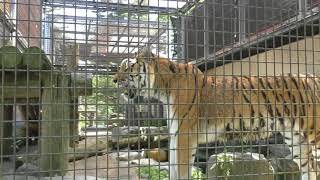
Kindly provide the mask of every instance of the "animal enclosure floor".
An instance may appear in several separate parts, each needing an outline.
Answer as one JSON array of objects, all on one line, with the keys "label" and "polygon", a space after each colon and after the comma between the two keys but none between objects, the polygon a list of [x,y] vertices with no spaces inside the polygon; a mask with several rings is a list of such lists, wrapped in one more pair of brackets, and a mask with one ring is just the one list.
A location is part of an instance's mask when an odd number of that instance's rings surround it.
[{"label": "animal enclosure floor", "polygon": [[69,176],[77,175],[96,176],[94,177],[108,178],[108,180],[115,179],[131,179],[133,180],[138,179],[137,168],[135,167],[129,167],[133,165],[128,164],[128,162],[117,161],[115,158],[116,156],[111,153],[112,154],[106,154],[102,156],[95,156],[84,159],[74,162],[69,163],[68,171],[66,175]]}]

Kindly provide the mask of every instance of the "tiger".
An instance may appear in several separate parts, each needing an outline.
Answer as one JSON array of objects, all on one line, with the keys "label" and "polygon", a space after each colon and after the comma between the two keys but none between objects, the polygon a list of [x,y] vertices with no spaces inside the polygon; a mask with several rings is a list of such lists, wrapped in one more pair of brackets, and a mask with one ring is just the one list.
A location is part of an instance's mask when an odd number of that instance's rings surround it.
[{"label": "tiger", "polygon": [[113,82],[123,89],[126,97],[131,100],[137,96],[156,97],[168,106],[169,121],[168,123],[170,136],[169,151],[169,161],[170,165],[169,172],[170,179],[191,179],[191,167],[194,162],[195,154],[198,145],[219,141],[225,141],[236,138],[242,141],[246,141],[269,138],[273,133],[279,132],[284,138],[285,143],[290,147],[291,155],[287,157],[297,163],[301,172],[301,178],[315,180],[319,169],[316,164],[316,156],[312,153],[319,148],[320,136],[319,130],[320,126],[318,113],[320,109],[320,78],[310,74],[286,74],[271,76],[215,76],[202,71],[195,65],[191,63],[180,63],[167,58],[160,57],[155,54],[147,47],[136,53],[134,57],[123,60],[113,78]]}]

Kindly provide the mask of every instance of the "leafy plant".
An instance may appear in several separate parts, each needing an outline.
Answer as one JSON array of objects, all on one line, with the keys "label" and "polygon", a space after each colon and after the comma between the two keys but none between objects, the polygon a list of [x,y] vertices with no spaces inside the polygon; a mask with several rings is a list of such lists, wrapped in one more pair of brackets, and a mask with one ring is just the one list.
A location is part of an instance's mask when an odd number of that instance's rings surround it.
[{"label": "leafy plant", "polygon": [[192,179],[198,180],[196,179],[201,179],[205,178],[205,176],[202,171],[198,168],[193,168],[192,171]]},{"label": "leafy plant", "polygon": [[[97,113],[96,115],[96,119],[98,120],[102,120],[102,122],[107,119],[109,114],[113,113],[117,113],[120,111],[119,106],[117,102],[118,93],[115,85],[112,81],[112,76],[100,75],[94,75],[92,79],[93,93],[91,96],[82,97],[80,101],[81,104],[85,104],[85,111],[93,111]],[[80,115],[80,120],[84,120],[86,119],[85,114]]]},{"label": "leafy plant", "polygon": [[[161,170],[157,167],[141,167],[139,173],[140,173],[140,177],[145,178],[147,178],[151,180],[165,180],[169,179],[169,174],[167,170]],[[204,175],[201,170],[197,168],[193,168],[192,171],[192,179],[194,179],[196,180],[204,178]]]},{"label": "leafy plant", "polygon": [[159,168],[155,167],[141,167],[139,172],[141,177],[146,177],[151,180],[164,180],[169,178],[168,172],[165,170],[160,170]]},{"label": "leafy plant", "polygon": [[168,22],[169,20],[169,15],[167,14],[160,14],[158,17],[158,21],[161,22]]},{"label": "leafy plant", "polygon": [[[233,165],[232,156],[228,155],[225,150],[224,154],[222,156],[218,156],[217,159],[217,165],[219,169],[222,173],[224,177],[224,179],[227,179],[228,176],[230,176],[232,165]],[[214,169],[214,166],[212,166],[211,169],[211,171],[213,167]]]}]

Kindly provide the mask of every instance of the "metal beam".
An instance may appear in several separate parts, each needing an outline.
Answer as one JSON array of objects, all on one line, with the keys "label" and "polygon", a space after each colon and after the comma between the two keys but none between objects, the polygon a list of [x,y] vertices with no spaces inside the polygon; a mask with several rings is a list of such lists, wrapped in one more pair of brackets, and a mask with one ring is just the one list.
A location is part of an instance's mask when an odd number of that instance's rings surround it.
[{"label": "metal beam", "polygon": [[129,12],[137,12],[142,13],[140,12],[153,13],[167,13],[165,14],[172,13],[176,13],[178,9],[174,8],[161,7],[153,6],[144,6],[128,4],[113,3],[107,2],[93,2],[82,0],[46,0],[48,1],[44,2],[44,6],[55,7],[71,8],[95,10],[104,12],[107,11],[114,11],[118,12],[122,11]]},{"label": "metal beam", "polygon": [[[133,48],[131,52],[130,50],[130,53],[134,53],[133,52],[137,47],[139,49],[145,46],[147,44],[155,43],[166,30],[167,29],[161,29],[161,31],[158,31],[157,35],[152,38],[145,43],[142,44],[144,45],[139,45],[144,38],[139,41],[137,46],[136,47],[136,48]],[[159,43],[158,44],[159,46]]]},{"label": "metal beam", "polygon": [[140,34],[128,34],[112,33],[103,33],[89,32],[87,33],[83,31],[82,32],[80,31],[72,31],[57,29],[55,29],[54,32],[63,33],[69,34],[67,33],[74,34],[84,34],[84,35],[86,34],[98,36],[116,36],[123,35],[123,37],[127,36],[132,37],[142,37],[146,35]]},{"label": "metal beam", "polygon": [[[119,24],[123,24],[126,25],[130,24],[131,29],[132,27],[137,28],[135,27],[146,28],[152,28],[152,26],[160,28],[167,28],[169,27],[168,23],[164,22],[154,21],[132,20],[127,20],[115,19],[96,17],[76,16],[61,15],[55,14],[49,14],[46,16],[53,18],[60,18],[64,20],[70,20],[75,21],[71,24],[87,25],[88,25],[88,23],[84,23],[76,22],[80,20],[87,21],[91,20],[95,23],[92,24],[96,25],[97,23],[94,21],[98,21],[99,23],[104,22],[108,22],[108,26],[111,22],[112,23],[116,25],[119,26]],[[60,22],[62,23],[69,24],[71,23],[66,22]],[[46,23],[53,23],[50,21]],[[146,25],[146,27],[145,27],[141,25]],[[55,21],[54,23],[59,23]]]},{"label": "metal beam", "polygon": [[127,28],[126,26],[125,29],[124,27],[121,33],[118,37],[118,40],[115,44],[110,52],[112,53],[114,49],[115,49],[118,44],[119,46],[119,44],[121,37],[123,37],[124,32],[128,29]]}]

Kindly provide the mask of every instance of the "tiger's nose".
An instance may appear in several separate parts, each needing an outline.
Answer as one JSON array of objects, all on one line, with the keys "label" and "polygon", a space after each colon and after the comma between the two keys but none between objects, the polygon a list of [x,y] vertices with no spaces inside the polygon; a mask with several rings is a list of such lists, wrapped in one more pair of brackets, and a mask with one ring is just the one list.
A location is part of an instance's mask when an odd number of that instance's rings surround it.
[{"label": "tiger's nose", "polygon": [[117,80],[115,79],[112,81],[115,83],[117,83]]}]

